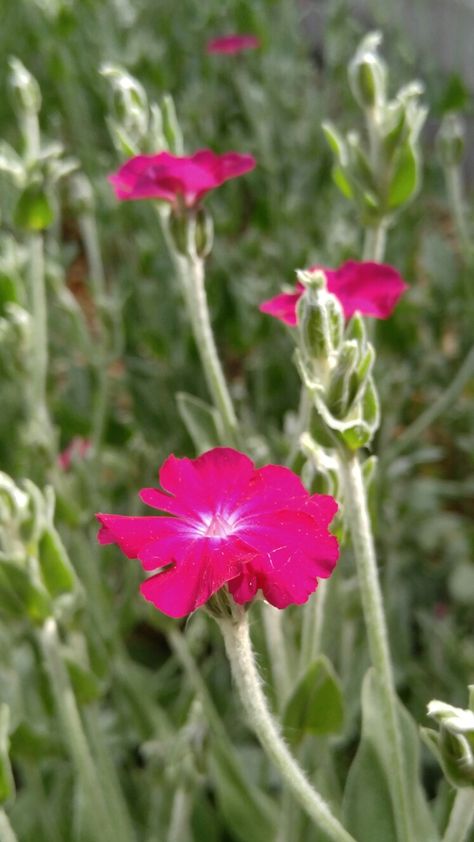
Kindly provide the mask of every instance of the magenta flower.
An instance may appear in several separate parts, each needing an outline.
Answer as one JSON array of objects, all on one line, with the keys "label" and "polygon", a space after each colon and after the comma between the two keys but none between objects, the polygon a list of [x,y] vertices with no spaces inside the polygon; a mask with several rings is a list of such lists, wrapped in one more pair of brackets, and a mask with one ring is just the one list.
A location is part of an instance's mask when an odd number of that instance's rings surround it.
[{"label": "magenta flower", "polygon": [[[408,287],[396,270],[389,265],[373,262],[348,261],[338,269],[334,270],[317,265],[311,266],[309,271],[320,269],[326,274],[328,291],[337,297],[341,304],[347,320],[357,311],[363,315],[386,320],[392,313],[401,295]],[[260,311],[272,315],[292,327],[297,324],[296,304],[304,291],[304,285],[297,281],[295,292],[281,294],[260,304]]]},{"label": "magenta flower", "polygon": [[130,159],[121,166],[118,171],[109,176],[109,181],[113,184],[117,198],[121,200],[158,199],[175,204],[181,199],[188,208],[196,206],[205,195],[228,180],[237,177],[254,169],[256,162],[252,155],[231,152],[219,155],[208,149],[203,149],[190,156],[177,156],[165,151],[154,155],[139,155]]},{"label": "magenta flower", "polygon": [[92,444],[90,440],[79,436],[75,436],[64,450],[59,454],[58,459],[59,466],[65,471],[69,470],[72,464],[76,460],[81,460],[86,458],[92,447]]},{"label": "magenta flower", "polygon": [[285,467],[270,465],[257,469],[247,456],[231,448],[215,448],[195,459],[168,457],[158,474],[163,490],[152,488],[143,489],[139,495],[145,503],[170,515],[137,517],[103,514],[96,515],[102,526],[97,537],[101,544],[116,543],[129,558],[138,558],[146,571],[160,570],[141,584],[141,593],[161,611],[172,617],[183,617],[202,605],[225,584],[237,603],[242,604],[252,600],[260,590],[268,602],[279,608],[304,603],[317,586],[319,578],[329,577],[338,558],[338,542],[327,529],[337,510],[337,502],[330,496],[309,494],[297,476]]},{"label": "magenta flower", "polygon": [[262,45],[260,39],[253,35],[245,34],[233,34],[231,35],[218,37],[209,41],[206,47],[207,54],[220,54],[235,55],[245,50],[258,48]]}]

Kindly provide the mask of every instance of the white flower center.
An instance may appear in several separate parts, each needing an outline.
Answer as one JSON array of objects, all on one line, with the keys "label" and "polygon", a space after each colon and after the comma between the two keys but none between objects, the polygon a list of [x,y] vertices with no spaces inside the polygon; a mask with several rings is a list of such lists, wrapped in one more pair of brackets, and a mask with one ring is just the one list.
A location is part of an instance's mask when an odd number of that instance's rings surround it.
[{"label": "white flower center", "polygon": [[199,524],[198,531],[202,536],[214,538],[224,538],[232,534],[235,529],[235,517],[231,515],[225,517],[222,513],[208,514],[202,516],[202,523]]}]

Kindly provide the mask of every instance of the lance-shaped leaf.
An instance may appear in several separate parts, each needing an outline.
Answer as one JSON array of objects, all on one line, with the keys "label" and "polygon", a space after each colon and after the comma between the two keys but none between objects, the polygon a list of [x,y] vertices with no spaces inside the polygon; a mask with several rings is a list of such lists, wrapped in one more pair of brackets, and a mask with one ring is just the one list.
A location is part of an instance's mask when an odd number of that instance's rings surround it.
[{"label": "lance-shaped leaf", "polygon": [[330,662],[324,655],[320,655],[308,668],[298,682],[287,703],[283,719],[285,735],[288,741],[294,744],[300,742],[306,734],[323,735],[340,731],[343,725],[344,715],[344,708],[341,688],[339,680]]}]

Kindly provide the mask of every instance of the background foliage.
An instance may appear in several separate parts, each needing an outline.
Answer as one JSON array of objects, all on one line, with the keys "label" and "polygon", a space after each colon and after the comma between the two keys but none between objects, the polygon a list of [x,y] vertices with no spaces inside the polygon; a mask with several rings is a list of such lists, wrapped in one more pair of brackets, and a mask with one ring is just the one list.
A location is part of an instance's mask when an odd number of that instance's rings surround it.
[{"label": "background foliage", "polygon": [[[273,802],[280,785],[242,721],[217,632],[202,614],[182,626],[156,614],[136,595],[140,572],[113,550],[96,547],[94,511],[139,512],[136,490],[154,482],[158,465],[169,452],[193,455],[193,444],[177,418],[176,391],[208,396],[157,220],[149,203],[117,204],[105,177],[120,163],[106,123],[112,107],[110,85],[98,71],[105,62],[118,63],[141,81],[151,101],[172,93],[189,153],[203,146],[254,153],[259,165],[252,175],[229,184],[207,201],[216,227],[215,247],[208,262],[207,285],[218,345],[246,431],[248,451],[259,460],[285,461],[298,402],[298,379],[291,359],[293,343],[278,323],[258,313],[258,303],[292,281],[294,269],[316,262],[333,266],[362,253],[362,231],[331,180],[331,157],[319,125],[328,117],[346,129],[360,120],[347,84],[347,65],[365,29],[342,1],[329,4],[325,29],[315,49],[305,39],[297,5],[289,0],[174,2],[19,0],[2,8],[1,54],[18,57],[38,80],[42,97],[40,120],[43,145],[58,141],[92,185],[93,209],[107,285],[106,314],[115,340],[103,358],[91,264],[74,175],[65,175],[52,190],[53,223],[44,234],[50,346],[48,401],[54,429],[50,443],[38,442],[32,429],[28,336],[12,325],[11,303],[29,310],[26,279],[30,240],[15,212],[19,193],[8,172],[1,172],[0,309],[0,467],[16,480],[29,475],[41,488],[48,482],[56,488],[56,525],[78,578],[72,594],[56,611],[74,690],[99,769],[121,782],[109,794],[118,811],[127,809],[137,839],[271,840],[276,832]],[[472,454],[474,450],[473,382],[413,440],[407,432],[412,422],[448,388],[472,344],[473,302],[472,259],[462,251],[447,201],[441,163],[433,141],[438,121],[452,107],[472,107],[458,82],[416,64],[408,33],[387,32],[385,53],[394,78],[424,77],[432,116],[424,133],[424,181],[420,194],[389,235],[387,257],[411,285],[391,320],[377,324],[377,377],[384,417],[375,448],[381,459],[372,499],[400,695],[418,722],[423,724],[427,700],[437,696],[462,707],[474,662],[472,627],[474,599]],[[21,842],[89,840],[68,754],[58,731],[58,713],[48,685],[35,616],[12,616],[10,595],[0,591],[0,700],[10,705],[10,752],[17,792],[7,809]],[[337,761],[318,786],[335,802],[358,740],[360,684],[369,661],[349,552],[341,561],[337,604],[325,632],[324,649],[342,680],[345,714],[303,736],[300,750],[311,770],[333,740]],[[49,459],[78,435],[89,437],[105,370],[108,404],[104,443],[99,459],[76,459],[66,473]],[[252,32],[262,38],[262,49],[233,58],[205,55],[207,38],[233,31]],[[2,139],[21,155],[22,142],[5,60],[0,68],[0,121]],[[435,761],[424,755],[424,779],[442,825],[448,794]],[[253,630],[271,695],[273,687],[257,608]],[[285,634],[290,658],[299,641],[296,611],[285,613]],[[294,808],[291,840],[319,838]],[[294,702],[290,727],[300,727]]]}]

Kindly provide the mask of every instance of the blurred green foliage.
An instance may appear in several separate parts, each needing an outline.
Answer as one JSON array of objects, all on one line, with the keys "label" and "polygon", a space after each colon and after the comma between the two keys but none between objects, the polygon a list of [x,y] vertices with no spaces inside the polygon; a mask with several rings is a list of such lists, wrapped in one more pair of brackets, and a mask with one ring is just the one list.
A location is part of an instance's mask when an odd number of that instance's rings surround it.
[{"label": "blurred green foliage", "polygon": [[[151,203],[116,203],[106,176],[120,164],[109,135],[110,85],[99,72],[104,63],[119,63],[142,83],[151,101],[173,94],[188,152],[204,147],[254,153],[259,165],[252,174],[227,185],[206,201],[215,223],[215,245],[207,267],[207,287],[218,346],[246,434],[248,452],[259,460],[283,461],[289,456],[286,433],[294,428],[300,382],[292,362],[293,343],[280,324],[258,312],[259,303],[293,281],[295,269],[318,263],[335,266],[362,253],[362,230],[332,182],[332,159],[320,126],[326,118],[349,130],[359,118],[347,81],[347,66],[364,30],[342,1],[329,4],[325,30],[315,49],[305,40],[297,4],[288,0],[159,0],[18,0],[2,7],[1,54],[18,57],[38,81],[42,99],[40,125],[44,145],[58,142],[92,183],[94,216],[106,278],[107,300],[103,316],[113,340],[105,358],[109,403],[102,456],[73,461],[70,471],[42,467],[28,427],[28,352],[32,337],[25,278],[28,258],[24,222],[44,231],[50,348],[48,403],[59,451],[76,435],[90,437],[100,346],[91,262],[79,205],[68,174],[27,206],[14,151],[20,156],[23,148],[5,61],[0,66],[1,185],[0,294],[0,468],[18,480],[25,476],[56,487],[56,524],[81,585],[81,595],[57,615],[69,675],[99,770],[115,768],[138,840],[164,840],[178,813],[186,819],[178,841],[245,842],[273,840],[280,785],[241,719],[217,630],[200,614],[182,627],[153,611],[138,598],[139,565],[124,562],[115,549],[96,547],[94,511],[140,512],[136,491],[154,482],[157,468],[169,452],[193,455],[193,444],[179,420],[190,403],[180,392],[208,401],[204,379],[187,325],[169,257]],[[424,721],[426,704],[433,696],[461,706],[474,663],[473,473],[473,380],[415,441],[402,439],[410,424],[445,391],[471,347],[474,310],[473,264],[459,246],[430,130],[422,138],[425,164],[422,191],[388,236],[387,258],[411,285],[392,318],[375,326],[376,371],[383,421],[374,448],[381,458],[371,494],[399,693],[416,720]],[[81,802],[73,798],[75,784],[34,630],[25,619],[11,618],[11,604],[0,602],[0,702],[10,706],[9,742],[17,795],[9,813],[20,842],[87,842]],[[330,694],[339,696],[339,675],[347,713],[337,738],[320,736],[329,729],[309,720],[303,747],[309,770],[317,776],[317,758],[331,740],[336,756],[331,774],[317,784],[336,802],[356,746],[361,713],[358,699],[368,658],[350,551],[345,553],[337,571],[323,647],[333,666],[327,667]],[[438,71],[427,77],[427,98],[438,114],[470,103],[462,80],[444,79]],[[234,57],[206,55],[206,40],[233,31],[256,33],[263,48]],[[400,82],[427,69],[415,67],[408,32],[386,37],[387,62]],[[424,778],[442,827],[450,797],[432,758],[425,756]],[[284,612],[285,638],[291,655],[300,643],[297,609]],[[257,607],[254,639],[272,693],[271,674]],[[320,839],[295,812],[293,841]],[[306,727],[295,693],[290,724]],[[55,562],[51,534],[44,550]]]}]

